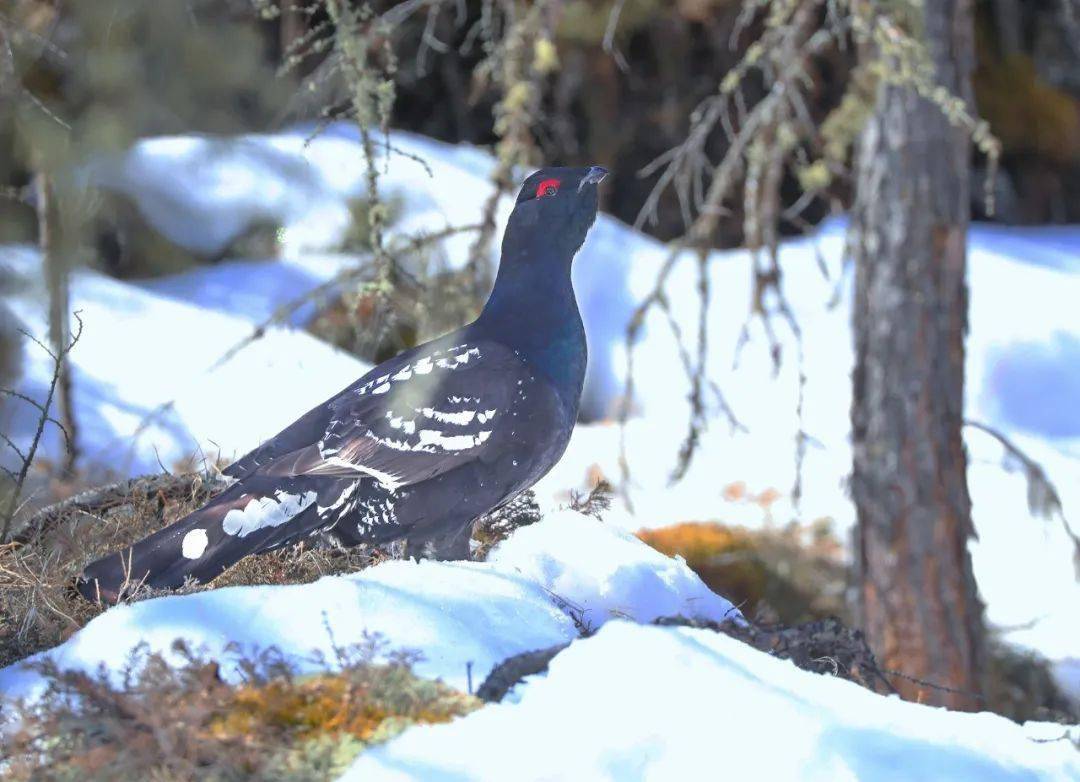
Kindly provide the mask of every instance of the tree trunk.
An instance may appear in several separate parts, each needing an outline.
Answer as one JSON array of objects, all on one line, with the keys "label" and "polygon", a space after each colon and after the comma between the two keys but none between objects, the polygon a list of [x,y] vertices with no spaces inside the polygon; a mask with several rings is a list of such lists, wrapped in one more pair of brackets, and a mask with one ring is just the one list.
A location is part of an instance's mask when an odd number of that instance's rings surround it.
[{"label": "tree trunk", "polygon": [[[970,694],[948,693],[901,679],[894,683],[906,698],[957,708],[977,708],[981,695],[984,645],[982,615],[967,545],[973,535],[966,475],[966,455],[961,438],[967,298],[965,276],[969,197],[970,141],[965,131],[951,126],[937,105],[917,95],[912,88],[881,85],[873,115],[860,141],[852,244],[856,262],[854,324],[856,354],[852,413],[854,460],[851,488],[858,515],[857,544],[862,619],[869,641],[884,667]],[[925,0],[925,41],[940,84],[970,102],[974,51],[971,0]]]}]

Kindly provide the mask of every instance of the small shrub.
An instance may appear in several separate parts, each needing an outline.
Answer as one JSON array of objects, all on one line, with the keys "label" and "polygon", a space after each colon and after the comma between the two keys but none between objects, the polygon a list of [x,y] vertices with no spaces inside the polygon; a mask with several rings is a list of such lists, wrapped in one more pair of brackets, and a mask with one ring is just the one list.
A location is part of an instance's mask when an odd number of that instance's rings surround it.
[{"label": "small shrub", "polygon": [[33,707],[20,706],[20,723],[10,742],[8,778],[16,782],[31,780],[199,779],[206,780],[313,780],[337,778],[362,749],[393,737],[411,725],[445,722],[479,708],[480,701],[438,682],[417,678],[410,668],[420,657],[412,653],[387,653],[386,644],[376,635],[362,644],[338,652],[334,665],[317,674],[299,675],[295,667],[274,650],[239,661],[244,683],[236,687],[222,681],[217,663],[205,659],[178,642],[172,650],[182,663],[172,666],[162,655],[136,650],[119,676],[61,670],[48,660],[33,665],[49,682],[48,694]]}]

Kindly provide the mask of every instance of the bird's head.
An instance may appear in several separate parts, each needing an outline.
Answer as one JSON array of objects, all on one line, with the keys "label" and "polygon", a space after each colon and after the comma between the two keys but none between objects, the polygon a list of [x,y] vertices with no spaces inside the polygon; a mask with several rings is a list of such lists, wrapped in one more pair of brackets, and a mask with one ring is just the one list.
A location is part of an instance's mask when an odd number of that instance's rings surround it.
[{"label": "bird's head", "polygon": [[581,246],[589,229],[595,220],[598,207],[597,186],[607,174],[606,169],[598,166],[586,167],[554,167],[538,170],[525,179],[508,222],[503,247],[504,257],[521,253],[528,255],[535,250],[549,249],[561,256],[572,257]]}]

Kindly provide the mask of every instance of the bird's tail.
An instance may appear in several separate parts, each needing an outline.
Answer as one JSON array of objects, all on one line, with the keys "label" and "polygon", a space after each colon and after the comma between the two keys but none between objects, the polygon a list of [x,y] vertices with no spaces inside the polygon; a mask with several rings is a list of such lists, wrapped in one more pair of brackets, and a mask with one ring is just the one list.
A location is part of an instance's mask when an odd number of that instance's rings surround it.
[{"label": "bird's tail", "polygon": [[279,479],[263,487],[257,485],[260,481],[247,479],[230,487],[201,508],[130,546],[93,562],[86,567],[76,586],[87,600],[114,603],[142,586],[160,589],[177,589],[190,579],[201,583],[212,579],[245,556],[268,548],[308,531],[307,517],[314,517],[315,491],[293,491]]}]

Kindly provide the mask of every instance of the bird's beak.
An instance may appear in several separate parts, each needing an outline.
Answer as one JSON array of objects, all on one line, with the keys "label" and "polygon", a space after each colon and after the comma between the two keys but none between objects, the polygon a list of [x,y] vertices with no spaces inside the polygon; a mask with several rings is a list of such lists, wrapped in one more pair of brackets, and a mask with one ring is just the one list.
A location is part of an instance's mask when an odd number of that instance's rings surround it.
[{"label": "bird's beak", "polygon": [[597,166],[592,166],[579,183],[579,191],[587,184],[599,184],[608,173],[607,169]]}]

